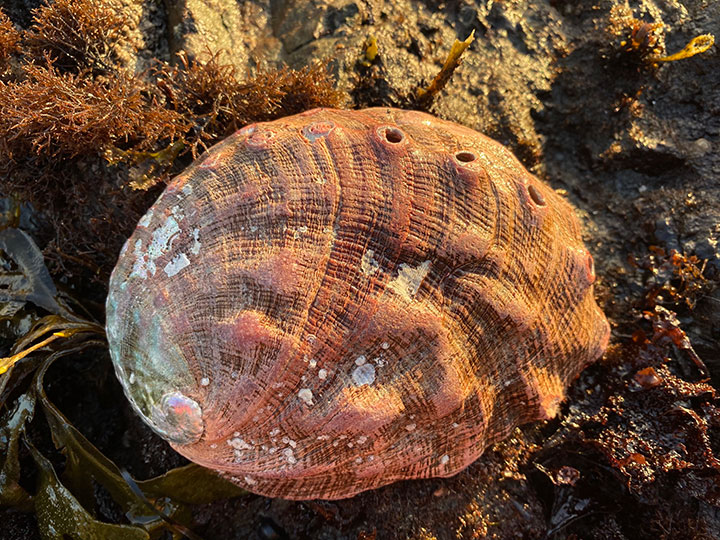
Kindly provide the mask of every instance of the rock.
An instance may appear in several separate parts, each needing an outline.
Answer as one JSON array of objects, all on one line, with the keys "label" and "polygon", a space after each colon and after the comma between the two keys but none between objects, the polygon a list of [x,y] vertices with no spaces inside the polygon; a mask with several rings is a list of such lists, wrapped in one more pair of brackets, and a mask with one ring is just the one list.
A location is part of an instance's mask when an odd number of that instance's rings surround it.
[{"label": "rock", "polygon": [[274,36],[271,23],[272,11],[272,3],[268,0],[262,0],[255,2],[240,2],[220,0],[181,0],[177,2],[167,2],[169,33],[169,45],[171,56],[181,50],[185,51],[192,57],[201,57],[205,55],[219,53],[221,63],[229,63],[235,67],[239,77],[243,76],[249,68],[264,62],[273,63],[277,61],[281,51],[281,41]]}]

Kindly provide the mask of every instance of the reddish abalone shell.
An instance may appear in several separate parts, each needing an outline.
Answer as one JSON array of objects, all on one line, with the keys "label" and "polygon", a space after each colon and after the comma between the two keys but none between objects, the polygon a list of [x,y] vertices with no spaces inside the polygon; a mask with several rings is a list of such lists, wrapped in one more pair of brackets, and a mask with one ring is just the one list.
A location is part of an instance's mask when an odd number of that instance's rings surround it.
[{"label": "reddish abalone shell", "polygon": [[172,181],[126,243],[112,276],[107,304],[107,331],[113,360],[128,397],[147,423],[190,460],[219,471],[255,493],[294,499],[346,497],[402,479],[453,475],[473,462],[488,445],[507,436],[519,424],[555,416],[568,383],[606,349],[610,327],[593,297],[594,264],[581,239],[579,223],[570,205],[531,174],[502,145],[470,129],[419,112],[378,108],[356,111],[319,109],[275,121],[247,126],[215,147]]}]

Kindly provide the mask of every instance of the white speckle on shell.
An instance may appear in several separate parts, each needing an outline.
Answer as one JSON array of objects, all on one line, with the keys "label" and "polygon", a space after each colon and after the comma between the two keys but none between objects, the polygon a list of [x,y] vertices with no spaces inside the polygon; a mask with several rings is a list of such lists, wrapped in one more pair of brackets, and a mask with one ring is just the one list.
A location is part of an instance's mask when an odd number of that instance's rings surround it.
[{"label": "white speckle on shell", "polygon": [[291,448],[287,448],[283,450],[283,454],[286,458],[287,462],[291,464],[295,464],[297,461],[294,455],[293,449]]},{"label": "white speckle on shell", "polygon": [[201,377],[200,384],[201,386],[205,387],[209,386],[210,382],[210,379],[207,377],[203,377],[202,379]]},{"label": "white speckle on shell", "polygon": [[314,404],[313,399],[313,395],[312,391],[308,388],[304,388],[298,391],[298,398],[303,401],[306,405],[311,406]]},{"label": "white speckle on shell", "polygon": [[252,446],[239,437],[234,437],[228,440],[228,445],[229,445],[236,450],[247,450],[252,448]]},{"label": "white speckle on shell", "polygon": [[308,228],[307,226],[299,226],[293,233],[293,238],[296,240],[300,239],[302,234],[303,234],[307,233],[309,229]]},{"label": "white speckle on shell", "polygon": [[374,383],[376,374],[375,367],[371,364],[362,364],[355,368],[352,374],[352,379],[356,386],[368,385],[372,385]]},{"label": "white speckle on shell", "polygon": [[286,444],[293,448],[296,448],[297,444],[297,442],[296,441],[285,436],[286,437],[282,437],[281,441],[285,444]]},{"label": "white speckle on shell", "polygon": [[328,373],[326,369],[320,369],[318,372],[318,378],[322,380],[324,380],[328,377],[327,376]]}]

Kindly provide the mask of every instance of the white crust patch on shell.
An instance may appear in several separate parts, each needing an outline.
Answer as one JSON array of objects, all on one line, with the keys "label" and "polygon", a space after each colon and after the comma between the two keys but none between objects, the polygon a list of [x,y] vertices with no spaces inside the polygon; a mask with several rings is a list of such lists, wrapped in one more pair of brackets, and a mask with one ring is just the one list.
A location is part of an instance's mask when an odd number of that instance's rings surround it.
[{"label": "white crust patch on shell", "polygon": [[135,277],[142,279],[146,278],[150,275],[154,275],[156,270],[156,266],[154,262],[146,257],[142,250],[142,240],[138,239],[135,243],[134,248],[135,261],[131,272],[129,276],[130,278]]},{"label": "white crust patch on shell", "polygon": [[171,261],[166,264],[164,268],[164,271],[168,277],[176,276],[180,271],[190,265],[190,261],[184,253],[180,253],[174,257]]},{"label": "white crust patch on shell", "polygon": [[192,254],[196,255],[198,254],[200,250],[201,244],[199,240],[199,230],[200,229],[196,228],[192,230],[193,236],[193,244],[190,250]]},{"label": "white crust patch on shell", "polygon": [[[135,263],[129,277],[134,277],[142,279],[155,275],[157,268],[155,261],[164,254],[171,251],[174,241],[181,235],[181,229],[178,222],[183,216],[181,208],[176,207],[161,226],[153,231],[151,240],[144,253],[142,247],[142,240],[138,239],[134,246]],[[168,277],[172,277],[190,264],[186,254],[180,252],[162,268]],[[150,210],[141,220],[139,225],[145,227],[149,225],[154,212]],[[195,243],[193,247],[193,253],[199,252],[199,242],[196,228],[193,232]]]},{"label": "white crust patch on shell", "polygon": [[361,272],[366,275],[372,275],[377,272],[379,268],[379,264],[374,258],[374,250],[370,249],[363,253],[361,261]]},{"label": "white crust patch on shell", "polygon": [[152,219],[154,212],[151,210],[144,215],[138,223],[138,226],[144,227],[148,227]]},{"label": "white crust patch on shell", "polygon": [[427,260],[414,267],[407,264],[400,264],[398,270],[398,275],[387,284],[388,288],[404,299],[409,302],[413,300],[419,289],[422,282],[429,272],[431,261]]},{"label": "white crust patch on shell", "polygon": [[[183,213],[181,207],[175,207],[162,225],[153,231],[151,240],[146,250],[142,250],[142,240],[137,240],[134,247],[135,262],[130,277],[145,279],[150,276],[154,276],[157,270],[156,260],[163,255],[172,251],[173,244],[182,232],[179,222],[183,220]],[[174,255],[171,260],[164,265],[163,270],[167,277],[173,277],[189,266],[191,262],[187,253],[182,252]],[[201,247],[199,236],[201,231],[196,227],[192,231],[192,243],[188,252],[193,255],[198,255]],[[154,212],[151,210],[140,220],[139,225],[147,228],[150,224]]]},{"label": "white crust patch on shell", "polygon": [[151,260],[154,260],[163,254],[171,250],[173,242],[177,238],[181,231],[178,223],[174,216],[170,215],[162,226],[154,231],[152,235],[152,241],[148,247],[147,252]]}]

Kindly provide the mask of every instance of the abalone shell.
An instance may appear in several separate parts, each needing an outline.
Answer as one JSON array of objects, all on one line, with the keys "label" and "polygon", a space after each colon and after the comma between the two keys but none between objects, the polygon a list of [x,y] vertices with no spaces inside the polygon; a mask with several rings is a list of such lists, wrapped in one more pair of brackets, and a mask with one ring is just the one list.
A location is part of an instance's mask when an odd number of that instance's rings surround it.
[{"label": "abalone shell", "polygon": [[555,416],[569,382],[604,352],[610,326],[593,298],[594,267],[573,209],[560,195],[531,175],[505,147],[471,129],[415,111],[379,108],[356,111],[319,109],[271,122],[249,125],[210,150],[171,182],[140,222],[123,249],[111,278],[107,307],[107,335],[116,372],[134,408],[152,428],[188,459],[216,470],[255,493],[292,499],[339,499],[402,479],[453,476],[474,461],[488,445],[505,437],[518,425]]}]

